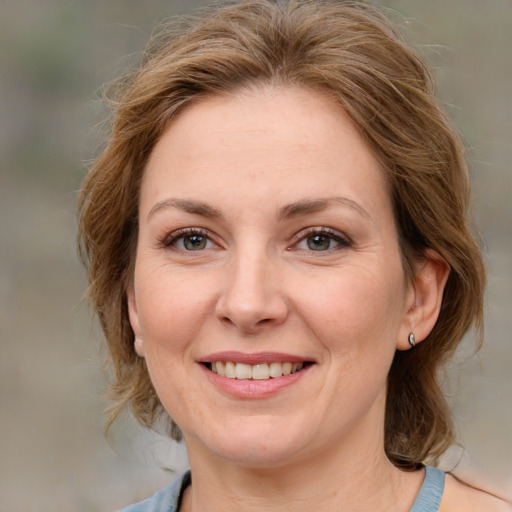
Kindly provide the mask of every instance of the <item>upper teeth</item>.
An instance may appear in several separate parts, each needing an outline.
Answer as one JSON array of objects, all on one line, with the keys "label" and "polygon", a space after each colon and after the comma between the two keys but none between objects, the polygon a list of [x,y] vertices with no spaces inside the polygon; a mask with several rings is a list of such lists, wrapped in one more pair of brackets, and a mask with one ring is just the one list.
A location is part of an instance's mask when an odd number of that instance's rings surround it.
[{"label": "upper teeth", "polygon": [[282,363],[278,362],[266,363],[251,365],[242,363],[226,362],[217,361],[211,364],[212,371],[222,376],[233,379],[249,379],[262,380],[279,377],[299,371],[304,367],[303,363],[294,363],[288,362]]}]

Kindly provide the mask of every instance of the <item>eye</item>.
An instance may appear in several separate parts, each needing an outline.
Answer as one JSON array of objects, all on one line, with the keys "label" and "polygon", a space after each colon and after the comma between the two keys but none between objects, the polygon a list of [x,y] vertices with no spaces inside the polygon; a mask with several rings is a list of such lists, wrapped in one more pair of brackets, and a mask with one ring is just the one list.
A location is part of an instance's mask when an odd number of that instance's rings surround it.
[{"label": "eye", "polygon": [[181,251],[200,251],[211,248],[215,245],[205,232],[201,230],[191,229],[183,229],[171,234],[165,239],[164,244],[165,247],[172,247]]},{"label": "eye", "polygon": [[316,251],[322,251],[330,249],[333,244],[337,244],[333,239],[328,237],[324,235],[318,235],[313,235],[309,236],[305,239],[308,249]]},{"label": "eye", "polygon": [[348,239],[341,234],[333,230],[326,228],[321,228],[319,229],[312,229],[305,232],[303,231],[296,235],[300,240],[294,247],[294,249],[319,252],[324,252],[342,247],[349,247],[351,244]]}]

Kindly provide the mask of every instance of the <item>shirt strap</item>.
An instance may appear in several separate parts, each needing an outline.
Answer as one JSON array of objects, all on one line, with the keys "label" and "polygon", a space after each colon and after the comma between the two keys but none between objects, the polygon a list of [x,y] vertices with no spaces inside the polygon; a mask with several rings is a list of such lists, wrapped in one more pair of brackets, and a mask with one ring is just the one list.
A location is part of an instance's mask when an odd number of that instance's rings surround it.
[{"label": "shirt strap", "polygon": [[445,478],[445,473],[436,468],[429,466],[425,466],[425,472],[426,470],[424,481],[419,493],[410,511],[411,512],[438,512],[444,488]]}]

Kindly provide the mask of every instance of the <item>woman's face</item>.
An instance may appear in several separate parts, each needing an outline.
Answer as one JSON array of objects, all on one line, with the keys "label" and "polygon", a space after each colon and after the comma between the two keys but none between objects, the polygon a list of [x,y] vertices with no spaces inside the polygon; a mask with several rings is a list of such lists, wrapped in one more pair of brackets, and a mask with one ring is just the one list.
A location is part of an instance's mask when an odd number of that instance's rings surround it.
[{"label": "woman's face", "polygon": [[335,450],[366,446],[369,451],[382,446],[386,377],[399,340],[406,340],[411,327],[408,315],[414,293],[404,278],[390,196],[378,162],[348,117],[328,98],[316,92],[294,89],[268,88],[263,90],[209,98],[191,105],[172,122],[152,152],[143,179],[140,195],[140,225],[133,287],[128,290],[130,318],[136,336],[144,340],[138,352],[145,357],[151,378],[164,407],[183,430],[191,457],[208,457],[253,467],[275,466],[310,457],[330,456]]}]

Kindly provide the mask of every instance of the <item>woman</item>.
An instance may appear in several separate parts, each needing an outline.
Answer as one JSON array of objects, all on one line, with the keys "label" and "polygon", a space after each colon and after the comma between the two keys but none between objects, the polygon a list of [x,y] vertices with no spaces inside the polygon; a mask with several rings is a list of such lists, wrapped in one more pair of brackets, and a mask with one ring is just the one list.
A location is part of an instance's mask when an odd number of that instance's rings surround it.
[{"label": "woman", "polygon": [[510,509],[501,499],[464,484],[430,466],[455,441],[451,416],[437,381],[438,370],[450,357],[469,327],[481,328],[484,273],[481,253],[470,232],[467,217],[469,186],[462,144],[435,97],[428,69],[377,10],[362,2],[247,0],[208,11],[198,18],[166,26],[149,47],[139,70],[125,81],[108,146],[85,180],[79,203],[81,249],[89,272],[90,296],[105,331],[114,369],[112,421],[127,406],[147,428],[166,417],[172,437],[186,442],[191,471],[149,499],[125,510],[133,511],[303,510],[342,511],[489,511]]}]

